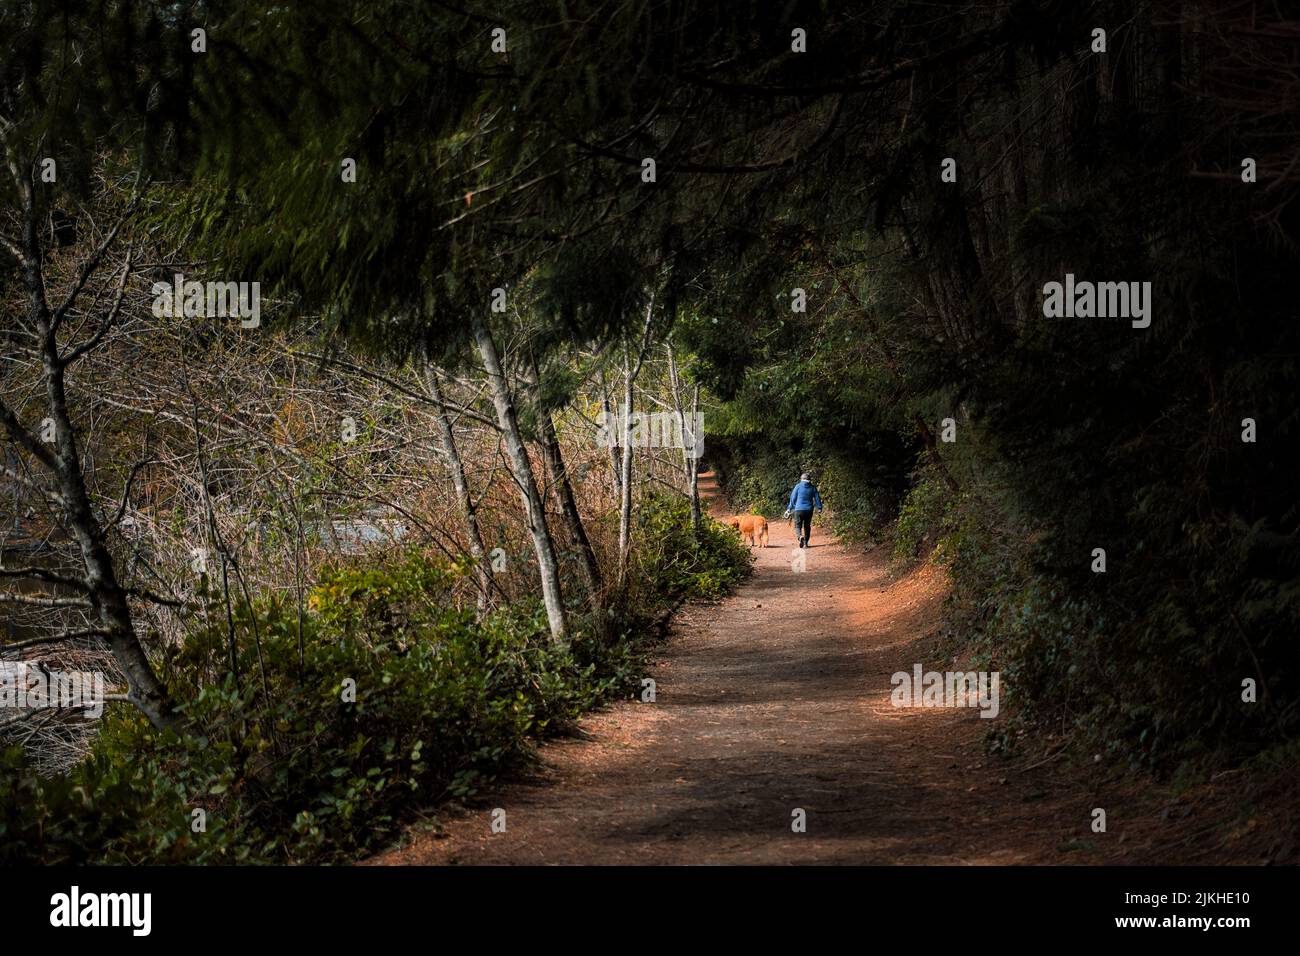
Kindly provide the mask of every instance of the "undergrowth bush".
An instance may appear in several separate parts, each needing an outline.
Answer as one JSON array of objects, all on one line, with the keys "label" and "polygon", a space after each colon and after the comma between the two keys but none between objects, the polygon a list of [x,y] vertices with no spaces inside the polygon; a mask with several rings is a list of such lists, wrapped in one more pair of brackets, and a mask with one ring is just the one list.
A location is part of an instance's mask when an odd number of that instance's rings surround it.
[{"label": "undergrowth bush", "polygon": [[789,480],[788,467],[783,468],[775,467],[771,461],[750,461],[742,464],[735,470],[730,486],[726,489],[728,499],[736,513],[754,513],[770,517],[782,510],[793,481]]},{"label": "undergrowth bush", "polygon": [[416,806],[473,794],[503,769],[529,756],[531,740],[553,733],[605,699],[634,688],[643,653],[635,624],[683,597],[720,595],[748,569],[747,555],[726,531],[710,522],[695,536],[679,502],[657,498],[639,512],[645,547],[636,554],[635,602],[620,612],[624,629],[615,641],[579,625],[565,647],[550,641],[540,601],[501,608],[476,621],[472,611],[455,609],[447,597],[463,570],[413,553],[378,563],[328,569],[313,588],[300,623],[298,605],[275,597],[236,609],[229,625],[222,611],[166,661],[168,681],[183,704],[186,733],[158,733],[130,707],[110,708],[90,756],[67,775],[44,779],[26,766],[20,747],[0,753],[0,863],[336,862],[350,860],[392,840]]},{"label": "undergrowth bush", "polygon": [[820,492],[831,514],[834,533],[848,543],[873,544],[896,513],[898,502],[892,490],[861,469],[833,457],[827,463],[817,484]]},{"label": "undergrowth bush", "polygon": [[641,543],[634,557],[634,574],[630,575],[626,599],[635,607],[655,615],[678,601],[692,598],[715,599],[726,593],[750,571],[751,555],[731,529],[705,515],[697,531],[691,530],[689,502],[678,496],[651,494],[644,499],[637,513],[638,536]]},{"label": "undergrowth bush", "polygon": [[[1227,525],[1198,539],[1182,539],[1172,526],[1161,541],[1142,544],[1174,566],[1199,568],[1188,580],[1159,581],[1133,572],[1141,552],[1121,546],[1118,534],[1108,540],[1106,572],[1094,571],[1093,538],[1037,530],[1033,515],[997,505],[998,491],[968,479],[966,492],[954,501],[942,519],[934,554],[948,567],[953,583],[948,619],[967,647],[1002,672],[1008,724],[998,738],[1005,741],[1036,725],[1078,736],[1090,752],[1162,771],[1209,760],[1242,760],[1268,745],[1269,736],[1294,717],[1266,697],[1276,693],[1281,673],[1260,673],[1254,655],[1281,656],[1268,638],[1295,620],[1295,599],[1268,580],[1253,580],[1251,562],[1239,559],[1242,548],[1249,548],[1249,535]],[[1242,681],[1256,680],[1258,704],[1242,701]],[[1141,526],[1148,518],[1135,512],[1132,525]],[[1236,614],[1221,611],[1235,602],[1243,609]],[[1211,613],[1223,613],[1225,620],[1215,623]]]},{"label": "undergrowth bush", "polygon": [[906,561],[920,557],[925,543],[932,542],[948,527],[949,511],[953,504],[953,497],[937,472],[929,467],[919,469],[915,482],[903,498],[893,532],[895,558]]}]

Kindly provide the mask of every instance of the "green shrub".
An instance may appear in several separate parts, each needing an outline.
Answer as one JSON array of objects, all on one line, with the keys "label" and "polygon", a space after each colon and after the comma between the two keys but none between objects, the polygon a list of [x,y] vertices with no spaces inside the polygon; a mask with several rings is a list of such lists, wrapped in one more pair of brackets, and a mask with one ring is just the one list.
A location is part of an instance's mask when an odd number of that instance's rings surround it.
[{"label": "green shrub", "polygon": [[738,467],[728,490],[728,499],[738,513],[755,513],[769,517],[783,510],[785,500],[793,483],[788,474],[788,466],[782,468],[772,458],[761,462],[747,462]]},{"label": "green shrub", "polygon": [[834,533],[848,543],[871,543],[896,514],[898,499],[891,489],[872,477],[856,463],[850,464],[838,458],[829,458],[818,483],[819,490],[831,514]]},{"label": "green shrub", "polygon": [[751,556],[738,537],[727,527],[704,515],[697,531],[691,530],[689,502],[678,496],[651,494],[644,499],[637,513],[637,532],[640,545],[636,554],[636,574],[633,578],[633,598],[643,604],[657,595],[664,606],[688,598],[714,599],[729,591],[751,569]]},{"label": "green shrub", "polygon": [[919,557],[924,543],[933,540],[948,527],[949,514],[954,502],[954,497],[937,472],[929,468],[923,468],[919,472],[915,482],[904,498],[899,511],[894,533],[894,556],[901,560],[911,560]]},{"label": "green shrub", "polygon": [[[210,628],[198,630],[168,662],[168,676],[187,720],[185,735],[155,732],[132,708],[112,708],[89,757],[65,776],[43,779],[26,766],[17,748],[0,754],[0,862],[93,863],[188,862],[329,862],[351,860],[385,843],[399,832],[413,807],[473,794],[496,774],[530,754],[530,740],[555,732],[603,700],[632,688],[641,672],[642,649],[635,637],[609,641],[580,626],[566,647],[551,642],[540,602],[531,599],[476,619],[470,610],[456,610],[446,598],[463,570],[409,555],[384,562],[328,569],[313,588],[300,630],[298,607],[275,597],[235,609],[233,625],[238,667],[230,667],[230,633],[223,612]],[[726,530],[710,521],[694,535],[680,500],[653,499],[639,513],[641,548],[637,553],[632,622],[682,597],[719,595],[748,569],[748,555]],[[206,830],[192,831],[195,809],[206,814]]]}]

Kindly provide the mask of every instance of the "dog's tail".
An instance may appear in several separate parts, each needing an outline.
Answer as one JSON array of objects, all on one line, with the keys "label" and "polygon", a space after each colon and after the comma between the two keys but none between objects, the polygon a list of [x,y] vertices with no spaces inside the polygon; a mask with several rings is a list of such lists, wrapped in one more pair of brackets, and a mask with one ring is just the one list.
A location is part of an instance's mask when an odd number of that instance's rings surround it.
[{"label": "dog's tail", "polygon": [[766,549],[769,545],[768,530],[768,525],[765,521],[762,526],[760,534],[761,546]]}]

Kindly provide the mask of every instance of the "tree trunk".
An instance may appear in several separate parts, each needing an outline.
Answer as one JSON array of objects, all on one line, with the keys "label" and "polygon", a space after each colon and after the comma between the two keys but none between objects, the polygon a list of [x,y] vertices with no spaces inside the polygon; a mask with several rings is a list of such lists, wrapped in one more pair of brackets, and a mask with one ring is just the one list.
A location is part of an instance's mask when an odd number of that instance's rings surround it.
[{"label": "tree trunk", "polygon": [[665,350],[668,359],[669,379],[673,400],[673,405],[682,439],[683,465],[683,477],[687,486],[687,492],[689,495],[689,483],[692,466],[693,447],[688,447],[687,438],[688,432],[680,388],[680,381],[674,351],[671,343],[665,343]]},{"label": "tree trunk", "polygon": [[457,495],[479,591],[478,607],[481,613],[488,607],[492,594],[496,589],[471,494],[466,477],[464,466],[458,450],[452,425],[443,397],[436,370],[430,367],[426,376],[430,392],[437,406],[437,420],[440,438],[439,443]]},{"label": "tree trunk", "polygon": [[[555,486],[572,544],[576,546],[593,607],[602,604],[603,578],[593,547],[585,530],[572,488],[551,414],[538,403],[537,411],[543,456],[551,483]],[[535,362],[530,358],[526,366],[529,383],[538,396],[539,373]]]},{"label": "tree trunk", "polygon": [[608,447],[615,498],[621,500],[621,470],[620,465],[621,457],[620,432],[610,399],[608,386],[603,368],[601,374],[602,400],[602,408],[604,416],[604,422],[608,431],[613,421],[613,441],[609,442]]},{"label": "tree trunk", "polygon": [[620,467],[619,577],[621,583],[626,571],[630,546],[630,530],[632,499],[632,445],[631,434],[634,399],[634,381],[630,365],[625,368],[624,389],[620,427],[620,433],[622,437],[622,455]]},{"label": "tree trunk", "polygon": [[624,581],[630,550],[630,533],[632,498],[632,454],[631,425],[634,403],[634,386],[644,361],[650,342],[655,296],[652,292],[648,305],[638,352],[634,364],[625,349],[623,420],[620,425],[623,449],[621,465],[620,533],[619,540],[619,582]]},{"label": "tree trunk", "polygon": [[[23,274],[27,289],[29,314],[37,331],[37,346],[45,377],[47,413],[55,425],[54,451],[42,447],[6,408],[4,425],[16,443],[23,445],[51,472],[61,497],[64,513],[79,548],[84,568],[84,588],[106,634],[112,654],[128,680],[130,698],[156,729],[163,730],[178,723],[174,705],[163,683],[159,680],[136,633],[126,591],[119,582],[103,529],[91,505],[67,403],[64,357],[59,354],[55,321],[47,302],[41,264],[44,252],[37,234],[37,211],[30,180],[19,181],[23,210]],[[121,306],[121,292],[131,269],[129,255],[114,309]]]},{"label": "tree trunk", "polygon": [[171,698],[155,674],[136,633],[126,593],[118,580],[102,527],[94,513],[86,487],[75,436],[67,407],[63,365],[57,355],[55,340],[47,314],[38,315],[37,325],[44,342],[42,350],[45,369],[48,414],[55,424],[56,469],[55,476],[68,521],[78,545],[85,570],[85,584],[103,627],[108,633],[108,641],[113,654],[128,680],[131,698],[155,728],[162,730],[177,723]]},{"label": "tree trunk", "polygon": [[561,448],[550,413],[546,412],[541,415],[543,456],[552,481],[556,486],[562,509],[572,541],[579,553],[590,595],[594,604],[600,605],[603,588],[603,579],[595,553],[582,521],[563,458]]},{"label": "tree trunk", "polygon": [[1033,319],[1031,307],[1031,291],[1028,271],[1025,264],[1025,253],[1019,244],[1018,227],[1029,207],[1029,194],[1025,163],[1025,150],[1018,114],[1013,113],[1012,126],[1007,145],[1004,177],[1011,199],[1007,227],[1008,250],[1012,291],[1018,330],[1022,333],[1030,328]]},{"label": "tree trunk", "polygon": [[[692,440],[691,455],[688,461],[688,486],[691,505],[691,519],[693,531],[698,532],[701,522],[701,510],[698,486],[698,478],[699,458],[696,449],[702,436],[697,436],[692,431]],[[699,392],[700,388],[698,381],[694,386],[692,409],[692,429],[698,427],[699,419]]]},{"label": "tree trunk", "polygon": [[545,520],[544,507],[519,427],[517,414],[496,346],[490,331],[482,319],[475,318],[472,323],[475,338],[488,378],[499,427],[502,432],[514,477],[520,489],[530,534],[532,538],[540,572],[542,593],[552,639],[558,642],[567,639],[567,625],[555,547]]},{"label": "tree trunk", "polygon": [[699,437],[695,433],[699,404],[699,384],[695,383],[691,415],[691,426],[687,427],[685,411],[682,404],[679,378],[675,356],[671,343],[665,346],[669,361],[669,374],[675,410],[678,417],[683,443],[683,465],[686,488],[686,493],[690,501],[692,531],[698,531],[701,517],[698,493],[698,457],[696,451]]}]

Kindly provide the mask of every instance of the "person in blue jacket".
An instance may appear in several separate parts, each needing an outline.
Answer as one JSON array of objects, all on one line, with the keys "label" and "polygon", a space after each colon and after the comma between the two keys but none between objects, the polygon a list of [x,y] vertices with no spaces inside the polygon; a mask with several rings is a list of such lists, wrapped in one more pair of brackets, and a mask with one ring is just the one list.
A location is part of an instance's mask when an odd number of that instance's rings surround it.
[{"label": "person in blue jacket", "polygon": [[812,516],[814,507],[819,513],[824,509],[816,487],[811,480],[809,474],[805,472],[792,490],[785,514],[787,519],[793,511],[796,519],[796,528],[800,548],[806,548],[810,543]]}]

